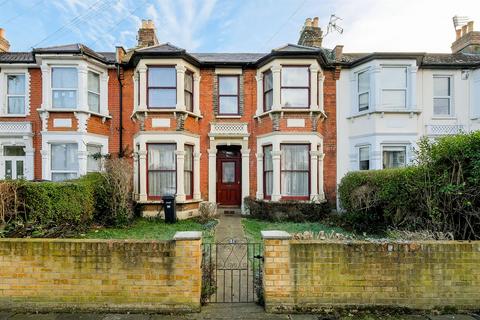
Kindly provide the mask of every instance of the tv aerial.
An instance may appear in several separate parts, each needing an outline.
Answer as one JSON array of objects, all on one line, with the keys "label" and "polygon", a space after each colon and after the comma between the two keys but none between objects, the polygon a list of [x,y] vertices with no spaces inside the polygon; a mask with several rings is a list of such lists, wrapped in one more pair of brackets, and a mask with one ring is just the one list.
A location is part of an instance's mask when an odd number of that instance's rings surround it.
[{"label": "tv aerial", "polygon": [[327,31],[325,35],[325,36],[333,32],[338,32],[339,34],[343,34],[344,29],[337,24],[338,21],[343,19],[339,17],[334,14],[333,13],[330,17],[330,20],[327,27]]}]

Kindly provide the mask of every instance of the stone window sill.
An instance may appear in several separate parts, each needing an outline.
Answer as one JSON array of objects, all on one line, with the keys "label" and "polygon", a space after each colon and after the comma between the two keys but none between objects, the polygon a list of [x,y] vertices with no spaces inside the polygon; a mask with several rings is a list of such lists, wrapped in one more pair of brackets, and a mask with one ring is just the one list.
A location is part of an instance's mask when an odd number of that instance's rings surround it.
[{"label": "stone window sill", "polygon": [[269,115],[280,113],[282,117],[286,113],[304,113],[317,114],[321,114],[324,118],[328,118],[326,114],[323,110],[319,109],[303,109],[297,108],[299,109],[293,108],[283,108],[281,109],[273,109],[254,116],[254,118],[260,118]]},{"label": "stone window sill", "polygon": [[193,117],[199,119],[203,118],[204,117],[200,114],[195,113],[190,111],[176,109],[172,108],[173,109],[135,109],[132,116],[138,113],[143,113],[147,115],[149,114],[147,113],[173,113],[175,117],[177,113],[181,114],[185,114]]},{"label": "stone window sill", "polygon": [[79,113],[84,113],[89,114],[95,116],[101,117],[106,119],[110,119],[113,117],[112,116],[95,112],[89,110],[77,109],[66,109],[68,108],[62,109],[55,109],[50,108],[46,109],[38,109],[38,112],[60,113],[66,113],[64,112],[70,113],[68,112]]}]

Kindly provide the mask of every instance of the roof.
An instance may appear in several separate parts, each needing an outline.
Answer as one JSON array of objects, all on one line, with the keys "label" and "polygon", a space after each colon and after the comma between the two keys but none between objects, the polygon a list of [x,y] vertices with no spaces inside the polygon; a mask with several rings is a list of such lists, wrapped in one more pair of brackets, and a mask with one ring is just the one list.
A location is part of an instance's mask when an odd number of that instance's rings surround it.
[{"label": "roof", "polygon": [[268,54],[265,53],[192,53],[191,55],[195,58],[202,63],[254,63]]},{"label": "roof", "polygon": [[[78,43],[74,44],[71,44],[41,48],[34,48],[32,52],[35,54],[70,54],[68,53],[77,54],[81,54],[89,56],[95,59],[105,63],[110,64],[115,62],[115,53],[110,53],[107,53],[107,56],[99,52],[97,52],[90,48],[85,45]],[[112,54],[114,55],[112,60]]]},{"label": "roof", "polygon": [[135,51],[140,52],[147,53],[145,52],[158,53],[172,53],[174,52],[179,53],[186,52],[186,50],[182,48],[177,47],[167,42],[160,44],[156,45],[137,49],[135,49]]},{"label": "roof", "polygon": [[0,63],[31,63],[35,62],[33,54],[30,52],[2,52],[4,53],[0,53]]}]

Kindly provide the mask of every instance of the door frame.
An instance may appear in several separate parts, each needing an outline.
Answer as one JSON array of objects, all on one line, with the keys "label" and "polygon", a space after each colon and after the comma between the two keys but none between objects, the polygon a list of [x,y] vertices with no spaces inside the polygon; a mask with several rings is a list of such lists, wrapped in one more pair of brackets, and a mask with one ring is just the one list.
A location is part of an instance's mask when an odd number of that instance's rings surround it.
[{"label": "door frame", "polygon": [[[234,157],[226,157],[222,155],[222,149],[230,149],[229,146],[219,146],[217,151],[216,164],[216,180],[215,184],[216,194],[217,203],[221,206],[237,207],[241,207],[242,203],[242,158],[241,149],[235,150],[231,149],[236,153]],[[220,184],[223,177],[223,168],[222,164],[225,162],[235,162],[235,182],[237,185],[238,191],[238,202],[234,204],[222,204],[219,200],[219,190],[218,185]]]}]

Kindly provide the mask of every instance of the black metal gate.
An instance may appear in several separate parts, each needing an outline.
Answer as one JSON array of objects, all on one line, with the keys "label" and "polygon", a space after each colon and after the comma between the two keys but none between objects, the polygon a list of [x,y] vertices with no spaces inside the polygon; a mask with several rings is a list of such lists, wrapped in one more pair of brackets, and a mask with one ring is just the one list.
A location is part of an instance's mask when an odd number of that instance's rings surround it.
[{"label": "black metal gate", "polygon": [[263,245],[260,243],[253,243],[240,240],[231,239],[224,242],[203,244],[203,259],[202,264],[203,272],[202,287],[204,303],[239,303],[258,302],[262,295],[262,279]]}]

